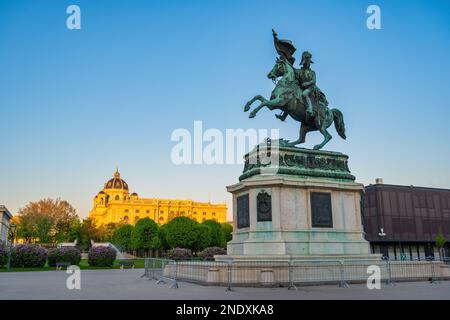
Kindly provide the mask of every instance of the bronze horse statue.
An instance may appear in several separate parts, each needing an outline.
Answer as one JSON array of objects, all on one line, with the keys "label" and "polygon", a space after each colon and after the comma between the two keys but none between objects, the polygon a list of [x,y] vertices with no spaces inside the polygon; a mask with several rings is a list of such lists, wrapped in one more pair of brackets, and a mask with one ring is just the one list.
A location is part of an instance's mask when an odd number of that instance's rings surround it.
[{"label": "bronze horse statue", "polygon": [[326,129],[334,122],[336,130],[341,138],[346,139],[343,115],[339,109],[330,109],[325,105],[315,103],[314,112],[312,116],[307,114],[307,107],[302,95],[302,91],[296,78],[296,71],[289,61],[283,58],[277,58],[275,66],[269,73],[267,77],[275,82],[276,86],[272,92],[270,100],[265,99],[262,95],[257,95],[246,103],[243,111],[248,112],[251,106],[257,99],[262,103],[252,111],[249,116],[251,118],[255,117],[257,113],[261,108],[266,107],[272,110],[279,109],[283,113],[275,116],[280,120],[284,121],[288,114],[295,120],[301,122],[299,137],[297,140],[289,143],[291,147],[305,142],[306,133],[319,130],[324,137],[323,142],[313,147],[318,150],[331,140],[332,136]]}]

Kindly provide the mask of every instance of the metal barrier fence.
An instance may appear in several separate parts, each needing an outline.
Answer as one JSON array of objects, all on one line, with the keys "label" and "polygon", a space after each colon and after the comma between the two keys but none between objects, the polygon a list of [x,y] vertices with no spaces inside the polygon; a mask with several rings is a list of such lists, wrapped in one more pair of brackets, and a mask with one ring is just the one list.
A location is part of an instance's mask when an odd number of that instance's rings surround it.
[{"label": "metal barrier fence", "polygon": [[[150,280],[156,280],[158,284],[163,283],[171,283],[171,288],[178,288],[177,275],[177,270],[176,266],[178,261],[168,259],[160,258],[145,258],[144,273],[140,278],[147,278]],[[169,266],[175,266],[175,272],[169,275],[164,272]]]},{"label": "metal barrier fence", "polygon": [[160,283],[171,283],[173,288],[178,288],[178,281],[192,282],[207,285],[215,285],[226,286],[228,291],[237,286],[271,286],[286,287],[290,289],[295,289],[300,285],[325,284],[337,284],[342,288],[348,287],[349,283],[365,283],[371,275],[376,273],[381,281],[392,286],[398,281],[428,281],[432,283],[438,283],[442,280],[450,280],[450,259],[432,260],[395,261],[387,260],[308,260],[268,261],[181,261],[157,258],[145,258],[145,270],[142,276]]}]

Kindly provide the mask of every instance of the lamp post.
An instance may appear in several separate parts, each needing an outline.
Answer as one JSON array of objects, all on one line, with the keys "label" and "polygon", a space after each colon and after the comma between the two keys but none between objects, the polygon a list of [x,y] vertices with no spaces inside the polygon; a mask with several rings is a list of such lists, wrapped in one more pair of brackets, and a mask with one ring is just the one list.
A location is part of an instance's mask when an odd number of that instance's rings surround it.
[{"label": "lamp post", "polygon": [[[380,228],[380,232],[378,234],[381,240],[386,236],[386,233],[385,233],[383,228]],[[383,258],[385,257],[383,254]],[[380,246],[381,248],[381,245]]]},{"label": "lamp post", "polygon": [[13,222],[10,226],[10,241],[9,245],[8,256],[7,269],[10,270],[11,257],[11,253],[14,240],[15,233],[16,227],[16,226]]}]

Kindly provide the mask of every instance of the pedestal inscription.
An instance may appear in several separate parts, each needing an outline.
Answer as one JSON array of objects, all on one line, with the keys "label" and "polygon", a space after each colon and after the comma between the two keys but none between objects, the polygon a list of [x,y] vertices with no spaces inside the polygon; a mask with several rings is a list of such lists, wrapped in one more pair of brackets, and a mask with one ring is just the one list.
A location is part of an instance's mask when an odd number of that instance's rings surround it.
[{"label": "pedestal inscription", "polygon": [[257,221],[272,221],[272,214],[271,197],[267,192],[263,190],[257,195]]},{"label": "pedestal inscription", "polygon": [[312,227],[333,227],[332,215],[331,206],[331,194],[327,193],[313,192],[311,195],[311,203],[312,223]]},{"label": "pedestal inscription", "polygon": [[237,204],[237,227],[240,228],[245,228],[249,227],[249,196],[250,195],[246,194],[236,198]]}]

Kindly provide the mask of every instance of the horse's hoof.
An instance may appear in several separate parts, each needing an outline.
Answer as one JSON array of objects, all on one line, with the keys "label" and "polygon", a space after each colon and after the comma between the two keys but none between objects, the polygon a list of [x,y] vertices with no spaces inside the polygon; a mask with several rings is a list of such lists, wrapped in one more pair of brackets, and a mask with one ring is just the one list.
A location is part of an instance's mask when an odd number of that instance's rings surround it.
[{"label": "horse's hoof", "polygon": [[252,112],[249,116],[249,118],[254,118],[256,115],[253,113]]},{"label": "horse's hoof", "polygon": [[250,107],[251,106],[247,103],[244,108],[244,112],[245,112],[249,111]]},{"label": "horse's hoof", "polygon": [[312,148],[315,150],[320,150],[321,148],[321,146],[319,145],[317,145]]}]

